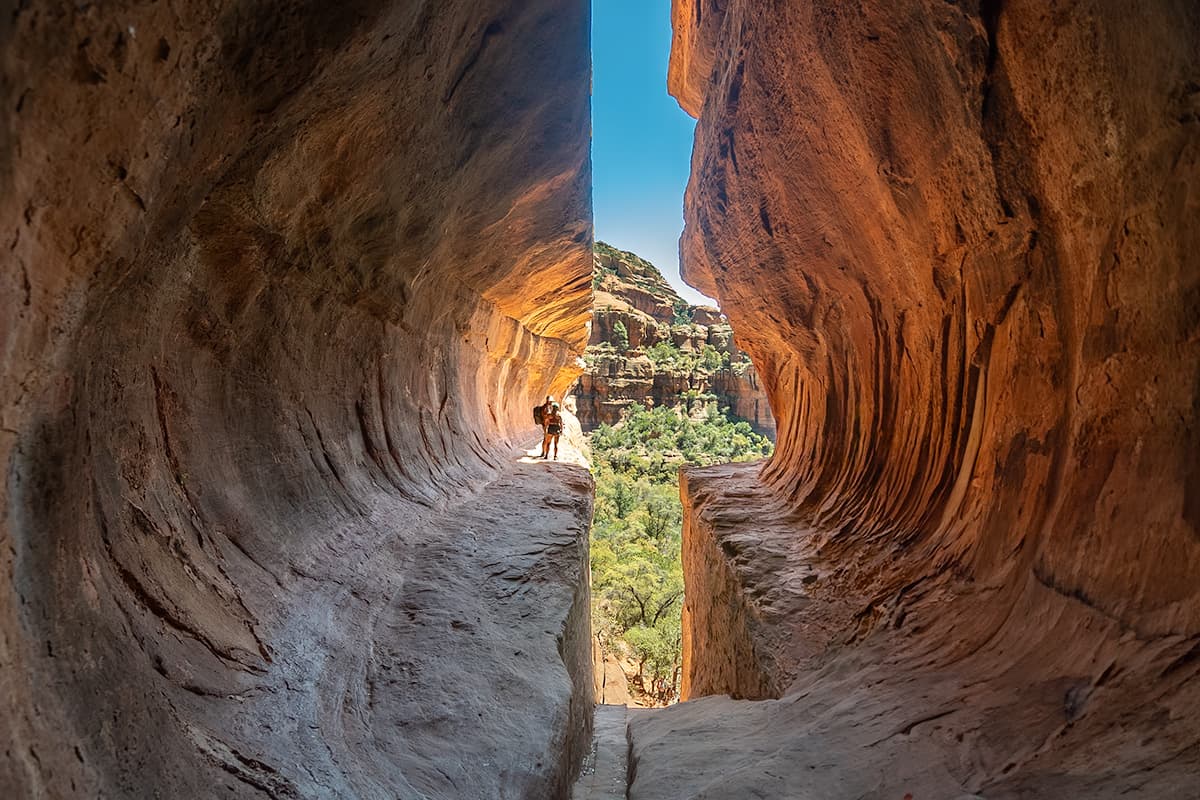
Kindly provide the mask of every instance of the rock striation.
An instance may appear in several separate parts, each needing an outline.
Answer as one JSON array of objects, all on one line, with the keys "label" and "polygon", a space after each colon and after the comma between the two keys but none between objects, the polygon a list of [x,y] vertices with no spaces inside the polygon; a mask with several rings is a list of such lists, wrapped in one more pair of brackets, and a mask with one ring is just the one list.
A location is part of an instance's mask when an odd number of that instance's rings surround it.
[{"label": "rock striation", "polygon": [[591,482],[580,468],[516,465],[512,442],[528,433],[534,398],[570,387],[585,344],[591,281],[588,12],[585,2],[304,3],[299,1],[60,4],[35,1],[7,5],[0,17],[0,460],[0,797],[561,797],[589,740],[591,696],[586,557]]},{"label": "rock striation", "polygon": [[717,308],[691,305],[678,295],[653,264],[633,254],[598,241],[594,256],[594,293],[591,331],[585,360],[587,365],[572,391],[577,401],[580,421],[587,432],[602,424],[615,424],[630,404],[688,406],[688,411],[699,411],[711,401],[749,423],[758,432],[771,437],[775,432],[774,421],[752,362],[738,347],[726,318]]},{"label": "rock striation", "polygon": [[1139,5],[903,2],[871,5],[675,0],[671,91],[699,120],[681,247],[685,277],[720,303],[758,369],[778,422],[777,453],[767,466],[690,470],[686,477],[687,634],[685,669],[689,696],[727,693],[764,703],[709,699],[633,720],[635,798],[668,797],[1191,797],[1200,793],[1200,724],[1191,711],[1200,701],[1200,514],[1196,454],[1200,440],[1200,230],[1193,224],[1200,207],[1200,11],[1182,1]]}]

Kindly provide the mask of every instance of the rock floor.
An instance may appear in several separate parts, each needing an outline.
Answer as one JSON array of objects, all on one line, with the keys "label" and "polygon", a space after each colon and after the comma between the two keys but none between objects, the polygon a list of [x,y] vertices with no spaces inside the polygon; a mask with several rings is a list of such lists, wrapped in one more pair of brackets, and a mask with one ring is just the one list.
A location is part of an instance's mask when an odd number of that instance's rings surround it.
[{"label": "rock floor", "polygon": [[[592,692],[587,594],[592,482],[576,454],[563,451],[558,462],[534,462],[515,452],[494,477],[436,508],[422,508],[380,493],[376,507],[344,529],[331,531],[314,552],[229,566],[268,583],[259,594],[275,604],[261,613],[260,633],[273,658],[254,673],[207,665],[196,657],[167,655],[156,676],[115,676],[109,690],[81,708],[93,717],[80,724],[99,727],[110,705],[123,707],[155,735],[138,746],[156,759],[150,768],[119,753],[86,753],[91,785],[71,796],[120,797],[305,798],[328,797],[487,800],[565,797],[587,743]],[[0,798],[34,796],[24,776],[10,783],[0,770]],[[163,719],[147,716],[165,705],[171,714]]]},{"label": "rock floor", "polygon": [[[581,749],[586,725],[586,691],[590,689],[585,583],[586,579],[586,501],[591,481],[576,467],[560,464],[531,464],[521,461],[446,518],[446,525],[428,528],[420,561],[385,612],[387,633],[376,640],[367,683],[369,693],[381,682],[395,689],[389,705],[368,702],[372,739],[390,743],[375,752],[401,753],[405,777],[424,798],[526,798],[564,790],[573,753]],[[498,699],[521,697],[500,715],[494,713]]]},{"label": "rock floor", "polygon": [[570,800],[622,800],[627,796],[628,780],[628,721],[629,709],[622,705],[599,705],[595,711],[593,742],[589,753],[585,758],[581,772]]}]

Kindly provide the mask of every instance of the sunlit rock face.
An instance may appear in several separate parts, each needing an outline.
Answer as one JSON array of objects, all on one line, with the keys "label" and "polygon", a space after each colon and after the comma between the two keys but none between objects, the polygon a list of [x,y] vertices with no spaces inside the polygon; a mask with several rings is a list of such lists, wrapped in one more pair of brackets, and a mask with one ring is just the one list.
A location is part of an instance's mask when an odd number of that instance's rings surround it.
[{"label": "sunlit rock face", "polygon": [[[768,402],[752,364],[746,361],[725,318],[716,307],[690,305],[676,293],[655,266],[634,254],[600,242],[596,243],[593,309],[585,368],[573,390],[580,422],[586,432],[602,424],[617,425],[624,411],[635,403],[656,407],[665,405],[700,413],[708,401],[748,422],[758,432],[773,438],[775,429]],[[675,347],[681,354],[702,354],[707,347],[725,356],[725,366],[674,365],[648,357],[648,349],[660,344]],[[626,330],[618,336],[618,324]]]},{"label": "sunlit rock face", "polygon": [[[758,477],[692,472],[684,558],[697,565],[724,559],[724,569],[689,569],[687,678],[692,695],[730,691],[747,697],[807,692],[807,712],[789,718],[798,736],[824,725],[845,754],[871,743],[866,717],[886,723],[869,760],[883,768],[883,787],[901,797],[903,764],[946,758],[948,774],[914,779],[912,785],[995,796],[1108,796],[1124,789],[1144,797],[1194,795],[1200,722],[1186,710],[1200,702],[1200,533],[1197,404],[1200,357],[1200,194],[1200,14],[1194,4],[1165,2],[1125,8],[1089,1],[1051,10],[1041,3],[763,3],[676,0],[671,90],[699,120],[682,247],[685,276],[722,305],[759,370],[779,424],[777,455]],[[836,690],[855,701],[821,716]],[[949,715],[914,730],[907,724],[931,711]],[[704,608],[716,596],[730,599],[720,612]]]},{"label": "sunlit rock face", "polygon": [[[0,796],[9,797],[405,796],[549,796],[563,786],[586,721],[571,692],[582,687],[590,706],[586,597],[587,477],[529,483],[560,504],[532,521],[491,506],[456,518],[454,509],[510,463],[509,439],[526,431],[533,399],[573,382],[590,312],[589,71],[586,3],[485,1],[428,3],[18,4],[0,14],[0,371],[0,518]],[[460,661],[447,636],[478,636],[496,656]],[[482,714],[509,691],[522,700],[506,717]],[[489,553],[498,561],[443,575],[448,565]],[[441,606],[418,594],[417,586],[451,596]],[[540,567],[535,543],[557,554]],[[550,525],[564,541],[537,534]]]}]

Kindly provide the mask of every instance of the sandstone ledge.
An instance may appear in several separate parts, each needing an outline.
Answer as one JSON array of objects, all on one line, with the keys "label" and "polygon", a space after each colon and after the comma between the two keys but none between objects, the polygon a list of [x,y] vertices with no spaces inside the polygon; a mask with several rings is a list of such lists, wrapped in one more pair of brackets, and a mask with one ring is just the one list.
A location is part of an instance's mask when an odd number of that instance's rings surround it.
[{"label": "sandstone ledge", "polygon": [[[631,720],[633,799],[688,800],[705,797],[888,798],[901,796],[1009,800],[1031,797],[1184,798],[1196,793],[1200,756],[1191,710],[1200,702],[1196,637],[1146,637],[1080,598],[1033,575],[1013,589],[942,574],[896,590],[888,588],[885,570],[865,581],[863,568],[842,562],[837,538],[804,533],[756,482],[754,464],[688,470],[685,479],[686,662],[687,702]],[[726,695],[777,699],[738,701]]]},{"label": "sandstone ledge", "polygon": [[799,616],[810,602],[804,581],[814,575],[805,562],[792,525],[771,515],[772,494],[761,485],[761,462],[710,467],[681,468],[681,497],[684,503],[683,562],[686,585],[684,612],[682,699],[727,693],[735,698],[758,699],[778,696],[788,684],[800,657],[795,648],[822,649],[816,642],[800,642],[801,635],[793,628],[781,629],[780,624],[786,621],[809,626],[808,618]]}]

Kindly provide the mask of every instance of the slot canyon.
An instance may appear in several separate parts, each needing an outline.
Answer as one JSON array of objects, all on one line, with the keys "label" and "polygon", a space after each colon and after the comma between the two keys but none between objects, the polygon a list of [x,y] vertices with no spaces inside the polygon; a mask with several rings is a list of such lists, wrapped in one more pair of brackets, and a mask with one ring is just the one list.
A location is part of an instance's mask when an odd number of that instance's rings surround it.
[{"label": "slot canyon", "polygon": [[680,256],[687,281],[719,301],[769,400],[778,447],[768,462],[684,469],[684,703],[612,718],[593,714],[588,555],[593,483],[584,467],[523,460],[533,403],[574,385],[588,338],[592,286],[589,7],[580,0],[315,3],[304,0],[96,4],[9,0],[0,7],[0,444],[0,798],[567,798],[586,758],[621,758],[621,787],[583,797],[933,800],[1200,797],[1200,57],[1200,8],[1186,0],[1148,2],[672,0],[674,43],[664,87],[698,120]]}]

